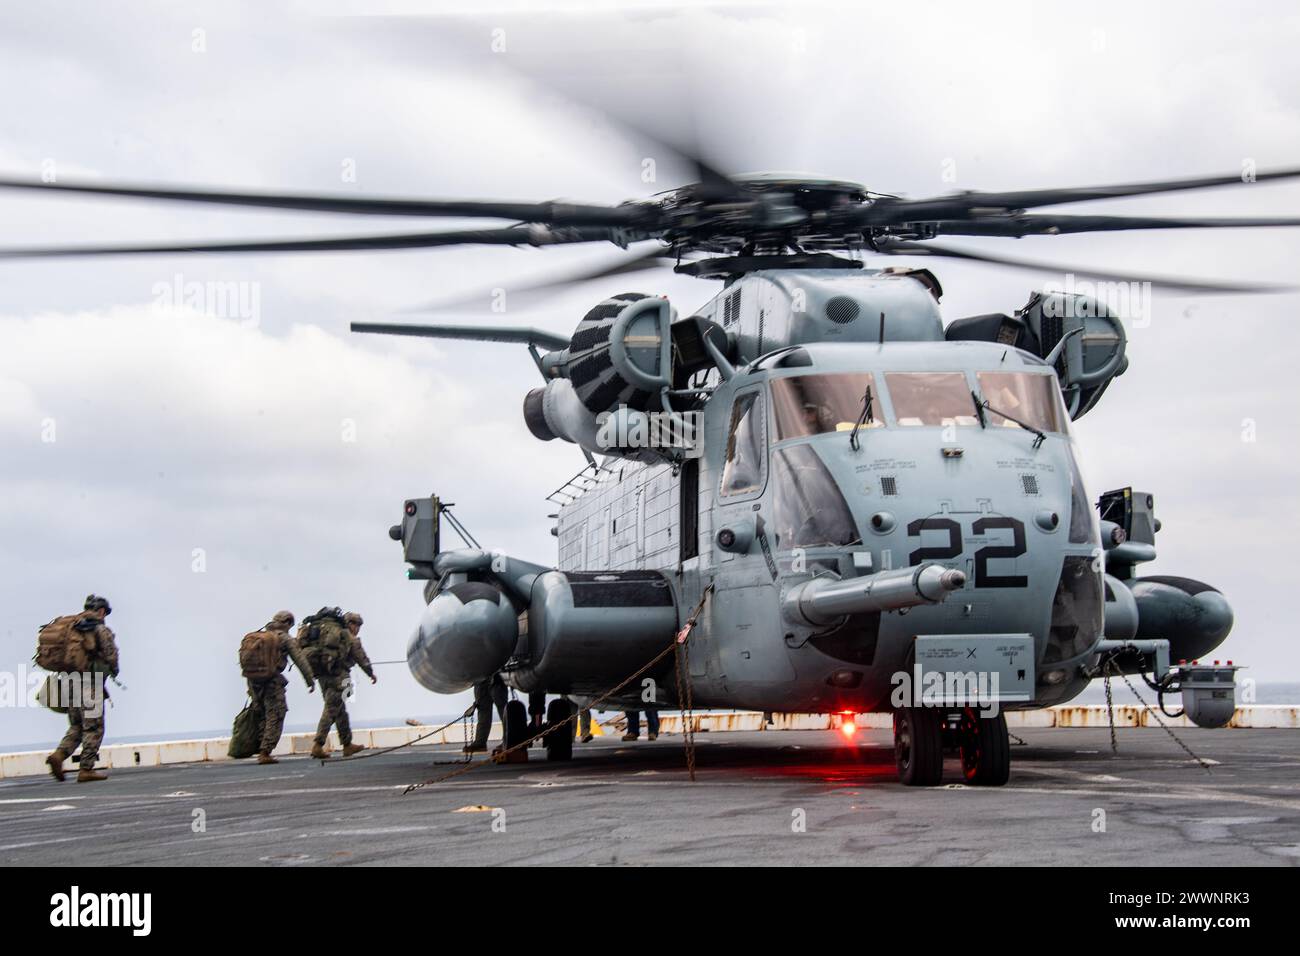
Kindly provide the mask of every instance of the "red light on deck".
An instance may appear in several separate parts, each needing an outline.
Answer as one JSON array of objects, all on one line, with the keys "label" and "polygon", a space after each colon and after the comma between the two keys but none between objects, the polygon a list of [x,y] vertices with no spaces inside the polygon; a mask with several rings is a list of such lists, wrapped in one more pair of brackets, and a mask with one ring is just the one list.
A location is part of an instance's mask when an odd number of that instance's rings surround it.
[{"label": "red light on deck", "polygon": [[857,728],[854,719],[852,715],[847,715],[841,720],[840,730],[846,738],[852,738],[856,732]]}]

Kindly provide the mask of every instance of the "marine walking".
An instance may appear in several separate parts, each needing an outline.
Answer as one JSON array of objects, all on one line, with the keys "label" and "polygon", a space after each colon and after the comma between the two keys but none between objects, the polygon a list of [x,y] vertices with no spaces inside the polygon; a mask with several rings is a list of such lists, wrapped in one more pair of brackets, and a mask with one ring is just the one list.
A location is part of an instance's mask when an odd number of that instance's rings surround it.
[{"label": "marine walking", "polygon": [[360,640],[359,631],[364,621],[356,612],[343,613],[338,607],[325,607],[303,621],[298,633],[298,639],[322,692],[323,709],[310,756],[317,759],[327,759],[329,755],[326,744],[331,728],[336,728],[344,757],[349,757],[365,749],[363,745],[355,744],[346,707],[346,695],[351,686],[350,670],[354,666],[360,667],[374,685],[378,680]]},{"label": "marine walking", "polygon": [[105,709],[108,698],[105,680],[119,675],[119,655],[114,633],[103,621],[112,609],[105,597],[92,594],[85,599],[82,613],[56,618],[39,630],[35,663],[50,672],[43,693],[46,703],[57,711],[66,711],[70,728],[46,761],[52,775],[61,782],[65,779],[64,762],[80,748],[78,783],[104,781],[108,777],[95,769],[105,732]]},{"label": "marine walking", "polygon": [[289,681],[283,676],[289,660],[293,661],[302,675],[309,693],[314,692],[314,674],[306,655],[289,632],[296,621],[291,611],[283,610],[277,612],[263,628],[245,635],[239,650],[240,671],[247,681],[248,693],[261,725],[260,747],[257,757],[259,764],[274,764],[278,762],[272,755],[279,742],[287,712],[286,688]]}]

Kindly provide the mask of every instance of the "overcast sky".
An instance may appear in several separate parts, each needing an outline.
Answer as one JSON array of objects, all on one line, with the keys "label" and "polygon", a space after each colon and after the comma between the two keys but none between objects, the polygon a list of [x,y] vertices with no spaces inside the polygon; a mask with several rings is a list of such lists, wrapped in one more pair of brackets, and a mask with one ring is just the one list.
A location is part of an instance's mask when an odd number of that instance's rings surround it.
[{"label": "overcast sky", "polygon": [[[997,4],[791,5],[475,5],[473,18],[434,5],[380,4],[400,17],[354,17],[346,4],[314,4],[274,17],[263,4],[49,4],[8,5],[0,14],[0,173],[384,195],[619,201],[676,185],[674,162],[588,107],[633,105],[642,125],[697,142],[727,172],[803,169],[914,197],[965,189],[1086,185],[1300,165],[1300,17],[1275,4]],[[380,318],[461,291],[517,283],[621,256],[617,248],[554,250],[469,249],[420,252],[0,262],[0,670],[23,679],[40,623],[78,608],[88,591],[111,597],[126,683],[109,715],[109,737],[227,727],[244,698],[235,655],[240,636],[284,606],[300,616],[327,603],[361,611],[372,659],[399,660],[423,601],[386,532],[405,497],[439,492],[483,543],[541,563],[555,560],[546,496],[583,464],[574,447],[531,439],[519,408],[537,373],[522,347],[351,336],[348,321]],[[1234,604],[1238,624],[1219,654],[1249,664],[1257,681],[1300,680],[1290,609],[1297,537],[1297,296],[1157,297],[1150,323],[1130,331],[1130,370],[1077,427],[1091,494],[1128,484],[1154,493],[1164,528],[1152,572],[1185,575],[1219,586]],[[0,194],[0,244],[331,234],[468,225]],[[988,240],[978,247],[1047,261],[1219,278],[1297,281],[1300,229]],[[686,315],[716,288],[666,271],[602,281],[511,311],[510,321],[567,334],[589,306],[616,291],[668,293]],[[1300,186],[1254,185],[1090,207],[1091,212],[1300,216]],[[946,318],[1019,308],[1032,290],[1063,276],[942,264]],[[381,667],[379,687],[362,686],[351,709],[359,719],[455,713],[465,702],[428,695],[399,664]],[[63,718],[31,707],[0,711],[0,746],[58,740]],[[169,290],[191,283],[237,282],[243,302],[178,304]],[[291,682],[290,723],[314,720],[320,704]],[[657,183],[641,182],[645,157],[657,159]],[[487,304],[458,318],[488,322]]]}]

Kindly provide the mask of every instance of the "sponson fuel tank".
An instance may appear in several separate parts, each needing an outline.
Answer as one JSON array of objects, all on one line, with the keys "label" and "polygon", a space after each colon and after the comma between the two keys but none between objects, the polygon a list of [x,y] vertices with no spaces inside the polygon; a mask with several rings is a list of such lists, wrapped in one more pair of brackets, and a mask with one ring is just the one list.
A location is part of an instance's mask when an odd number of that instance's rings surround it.
[{"label": "sponson fuel tank", "polygon": [[1142,638],[1167,638],[1170,642],[1170,655],[1173,662],[1198,659],[1208,654],[1226,638],[1232,627],[1234,618],[1231,607],[1224,595],[1209,585],[1189,578],[1174,576],[1146,576],[1128,583],[1138,606],[1138,622],[1137,637]]},{"label": "sponson fuel tank", "polygon": [[527,648],[520,665],[509,672],[509,681],[523,691],[544,689],[552,693],[601,693],[626,678],[670,644],[679,625],[676,598],[668,578],[657,571],[580,572],[548,571],[534,582],[526,620],[527,634],[520,646]]},{"label": "sponson fuel tank", "polygon": [[466,581],[440,591],[426,607],[407,649],[408,667],[421,685],[436,693],[449,694],[461,692],[501,669],[513,652],[518,636],[517,615],[511,602],[499,589],[486,583]]},{"label": "sponson fuel tank", "polygon": [[1148,639],[1166,639],[1170,645],[1170,657],[1173,662],[1195,660],[1207,655],[1226,638],[1233,625],[1233,612],[1226,598],[1211,586],[1189,578],[1170,576],[1153,576],[1138,578],[1124,582],[1106,575],[1105,634],[1111,640]]}]

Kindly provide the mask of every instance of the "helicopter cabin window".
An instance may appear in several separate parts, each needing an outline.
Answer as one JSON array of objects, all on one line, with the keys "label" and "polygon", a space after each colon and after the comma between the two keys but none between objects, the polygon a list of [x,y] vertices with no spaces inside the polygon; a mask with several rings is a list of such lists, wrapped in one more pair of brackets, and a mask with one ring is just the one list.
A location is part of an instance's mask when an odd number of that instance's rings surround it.
[{"label": "helicopter cabin window", "polygon": [[904,373],[889,373],[885,376],[897,424],[903,427],[959,425],[976,427],[979,423],[975,413],[975,402],[963,372],[908,372]]},{"label": "helicopter cabin window", "polygon": [[1044,431],[1053,432],[1066,432],[1065,421],[1055,377],[1051,375],[1019,372],[978,372],[977,376],[982,399],[989,404],[989,424],[1022,427],[1007,416]]},{"label": "helicopter cabin window", "polygon": [[725,463],[723,468],[720,494],[725,497],[749,494],[761,490],[762,486],[765,451],[762,393],[756,390],[737,396],[732,409]]},{"label": "helicopter cabin window", "polygon": [[773,520],[777,547],[782,550],[797,548],[858,544],[861,540],[851,512],[837,484],[811,444],[796,444],[773,451]]},{"label": "helicopter cabin window", "polygon": [[[883,414],[873,376],[869,373],[845,373],[809,375],[773,379],[771,383],[777,441],[837,431],[851,431],[869,407],[869,419],[862,427],[867,428],[883,426]],[[871,394],[869,402],[866,395],[869,389]]]}]

